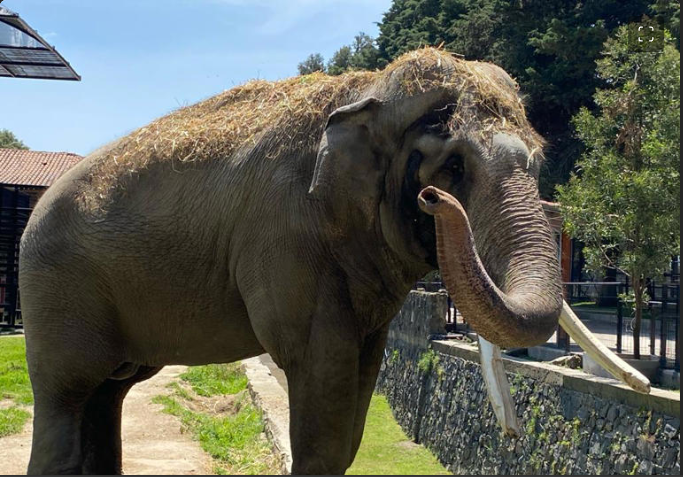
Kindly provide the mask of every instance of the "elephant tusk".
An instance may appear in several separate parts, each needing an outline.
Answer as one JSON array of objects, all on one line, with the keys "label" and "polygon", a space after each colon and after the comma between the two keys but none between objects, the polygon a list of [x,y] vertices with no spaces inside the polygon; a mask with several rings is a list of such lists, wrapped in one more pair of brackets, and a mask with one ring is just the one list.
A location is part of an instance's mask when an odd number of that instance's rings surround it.
[{"label": "elephant tusk", "polygon": [[559,320],[560,324],[565,330],[589,356],[615,377],[637,391],[646,394],[650,392],[650,382],[644,375],[629,365],[597,339],[581,322],[565,300]]},{"label": "elephant tusk", "polygon": [[505,433],[512,437],[519,437],[521,434],[515,410],[510,391],[510,386],[507,380],[501,356],[500,348],[479,336],[479,346],[482,369],[482,373],[486,384],[487,392],[495,414],[500,425]]}]

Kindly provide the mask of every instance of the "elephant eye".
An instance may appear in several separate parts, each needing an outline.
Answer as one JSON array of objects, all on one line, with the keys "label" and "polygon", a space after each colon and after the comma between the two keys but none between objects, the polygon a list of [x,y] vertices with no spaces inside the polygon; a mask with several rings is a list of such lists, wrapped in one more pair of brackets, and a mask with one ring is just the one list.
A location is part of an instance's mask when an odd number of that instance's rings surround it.
[{"label": "elephant eye", "polygon": [[452,154],[447,160],[445,164],[445,168],[451,173],[452,177],[452,181],[453,185],[457,185],[459,183],[463,180],[465,171],[464,164],[464,158],[459,154]]}]

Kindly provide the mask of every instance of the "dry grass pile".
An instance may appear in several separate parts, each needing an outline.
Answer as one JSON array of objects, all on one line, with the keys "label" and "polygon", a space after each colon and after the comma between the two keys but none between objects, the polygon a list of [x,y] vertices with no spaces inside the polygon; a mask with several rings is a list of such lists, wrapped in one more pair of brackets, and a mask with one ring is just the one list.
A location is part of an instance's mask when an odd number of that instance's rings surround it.
[{"label": "dry grass pile", "polygon": [[490,64],[465,61],[439,49],[425,48],[405,54],[382,71],[370,72],[353,72],[334,77],[319,73],[273,82],[254,80],[191,106],[182,108],[135,131],[100,156],[91,172],[87,195],[98,202],[108,197],[125,175],[132,175],[157,162],[169,161],[177,164],[210,160],[226,160],[239,147],[256,143],[261,132],[272,130],[275,134],[278,149],[300,149],[318,142],[327,116],[338,107],[353,102],[371,93],[381,100],[390,101],[422,93],[437,88],[444,88],[452,93],[456,107],[449,123],[451,129],[465,127],[484,136],[496,131],[514,132],[524,139],[531,150],[540,149],[541,141],[528,122],[514,83],[501,69]]},{"label": "dry grass pile", "polygon": [[395,91],[392,96],[397,97],[419,94],[438,88],[442,88],[452,92],[452,96],[457,99],[456,106],[448,125],[451,131],[465,127],[472,132],[479,133],[482,138],[487,138],[494,132],[507,132],[519,135],[531,150],[540,150],[543,140],[533,129],[528,121],[517,83],[501,68],[490,63],[464,60],[439,49],[426,48],[406,53],[392,63],[382,72],[382,81],[388,89],[390,84],[399,84],[399,91]]}]

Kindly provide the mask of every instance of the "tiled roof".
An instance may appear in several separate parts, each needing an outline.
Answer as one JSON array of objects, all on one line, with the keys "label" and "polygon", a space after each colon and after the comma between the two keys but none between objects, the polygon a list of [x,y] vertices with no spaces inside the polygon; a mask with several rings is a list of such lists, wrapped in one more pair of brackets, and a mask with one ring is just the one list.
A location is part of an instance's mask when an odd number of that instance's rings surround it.
[{"label": "tiled roof", "polygon": [[29,186],[50,186],[60,176],[83,158],[76,154],[64,152],[46,152],[16,149],[0,148],[0,184],[22,185]]}]

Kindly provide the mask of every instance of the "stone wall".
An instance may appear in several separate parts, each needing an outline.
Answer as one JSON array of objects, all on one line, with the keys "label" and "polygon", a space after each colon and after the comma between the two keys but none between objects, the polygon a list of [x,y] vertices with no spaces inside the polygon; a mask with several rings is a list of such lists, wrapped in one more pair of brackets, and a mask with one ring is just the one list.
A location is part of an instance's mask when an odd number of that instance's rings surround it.
[{"label": "stone wall", "polygon": [[487,398],[486,389],[481,375],[476,347],[465,342],[446,338],[443,319],[446,309],[446,294],[413,291],[393,323],[377,387],[380,392],[386,395],[398,421],[411,437],[432,450],[444,465],[457,474],[680,474],[680,394],[654,389],[651,395],[638,394],[610,379],[594,377],[575,370],[513,358],[504,359],[523,433],[522,437],[514,439],[502,434]]}]

